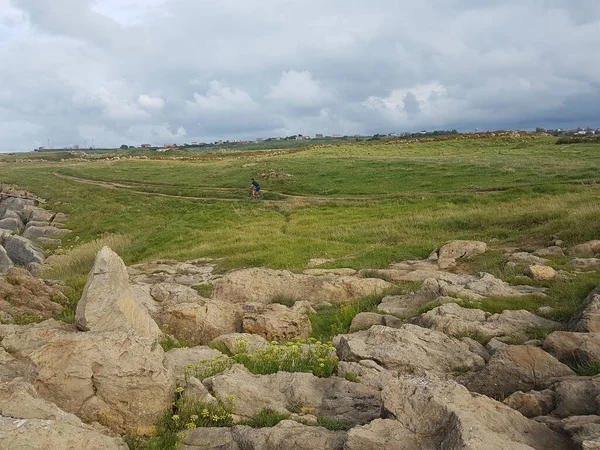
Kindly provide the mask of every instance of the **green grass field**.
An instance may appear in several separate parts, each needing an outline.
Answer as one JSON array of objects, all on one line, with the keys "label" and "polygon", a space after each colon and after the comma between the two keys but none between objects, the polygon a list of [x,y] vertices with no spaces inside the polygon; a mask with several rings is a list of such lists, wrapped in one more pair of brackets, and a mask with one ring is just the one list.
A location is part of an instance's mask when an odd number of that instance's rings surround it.
[{"label": "green grass field", "polygon": [[[79,277],[89,268],[95,249],[107,239],[118,239],[118,251],[129,264],[161,258],[190,259],[201,257],[221,258],[220,269],[259,266],[302,271],[311,258],[336,258],[328,267],[383,268],[396,260],[425,257],[431,250],[451,239],[478,239],[496,247],[511,244],[526,250],[549,244],[551,236],[557,235],[569,245],[600,237],[600,144],[557,145],[551,137],[507,137],[419,142],[366,142],[282,151],[205,153],[199,159],[129,159],[51,160],[31,159],[31,155],[13,155],[0,157],[0,182],[15,184],[48,200],[47,208],[71,214],[66,226],[75,232],[63,240],[65,249],[79,248],[80,257],[71,269],[56,276],[68,279]],[[264,202],[247,201],[250,177],[258,178],[263,188]],[[95,180],[101,184],[91,184],[82,180]]]}]

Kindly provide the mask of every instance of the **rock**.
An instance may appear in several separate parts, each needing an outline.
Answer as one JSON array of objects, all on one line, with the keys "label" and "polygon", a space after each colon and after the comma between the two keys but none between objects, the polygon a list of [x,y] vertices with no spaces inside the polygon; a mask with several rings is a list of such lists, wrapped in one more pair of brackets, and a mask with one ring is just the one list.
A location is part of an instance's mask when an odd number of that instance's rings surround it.
[{"label": "rock", "polygon": [[208,345],[213,348],[218,349],[229,355],[235,355],[240,353],[251,352],[268,348],[269,344],[267,340],[261,336],[247,333],[233,333],[219,336],[210,342]]},{"label": "rock", "polygon": [[526,418],[516,411],[487,397],[471,393],[465,388],[453,381],[436,381],[425,378],[413,377],[402,377],[396,380],[391,380],[381,393],[384,400],[384,414],[391,419],[374,421],[368,425],[349,430],[345,450],[416,449],[449,449],[522,450],[530,448],[541,450],[566,450],[571,448],[567,440],[541,424]]},{"label": "rock", "polygon": [[509,256],[509,261],[522,264],[533,265],[547,265],[550,261],[546,259],[542,258],[526,252],[517,252],[519,253],[514,253]]},{"label": "rock", "polygon": [[466,376],[464,384],[471,390],[492,397],[502,399],[517,391],[543,390],[549,387],[556,378],[573,375],[573,371],[567,366],[563,364],[540,348],[528,346],[510,346],[505,349],[497,352],[492,355],[487,365],[481,371]]},{"label": "rock", "polygon": [[0,229],[0,245],[4,246],[5,242],[8,237],[13,235],[13,232],[9,230],[6,230]]},{"label": "rock", "polygon": [[68,219],[69,216],[68,215],[64,213],[59,212],[55,214],[53,219],[52,220],[52,224],[60,224],[65,223]]},{"label": "rock", "polygon": [[23,231],[24,227],[24,226],[21,220],[16,218],[7,218],[0,220],[0,228],[3,229],[9,230],[17,234],[21,233]]},{"label": "rock", "polygon": [[199,347],[185,348],[175,348],[170,350],[165,353],[164,366],[175,374],[176,379],[178,383],[182,383],[187,378],[191,377],[191,371],[186,372],[187,367],[195,365],[201,365],[207,361],[219,357],[225,357],[220,351],[204,346],[197,346]]},{"label": "rock", "polygon": [[6,251],[2,245],[0,245],[0,275],[4,275],[5,274],[11,269],[15,266],[14,265],[8,255]]},{"label": "rock", "polygon": [[77,449],[110,450],[128,450],[127,446],[120,437],[111,437],[103,434],[86,425],[74,425],[66,422],[34,419],[19,419],[0,416],[0,448],[14,450]]},{"label": "rock", "polygon": [[27,270],[20,268],[12,268],[6,274],[4,278],[0,278],[0,311],[5,313],[5,322],[27,322],[44,320],[52,317],[56,314],[60,314],[64,309],[61,303],[66,303],[66,297],[58,288],[49,286],[40,279],[32,276]]},{"label": "rock", "polygon": [[30,239],[35,239],[43,237],[51,237],[60,236],[73,232],[70,230],[58,228],[52,226],[38,227],[32,226],[27,228],[23,234],[23,237]]},{"label": "rock", "polygon": [[157,339],[162,334],[158,326],[151,317],[148,312],[136,299],[129,281],[127,270],[121,258],[107,246],[98,252],[94,265],[88,276],[82,296],[77,305],[76,314],[76,324],[78,329],[86,331],[111,331],[116,330],[125,331],[132,330],[140,335]]},{"label": "rock", "polygon": [[44,237],[39,237],[41,238],[37,238],[36,241],[41,244],[48,245],[58,246],[62,244],[61,240],[57,239],[46,238]]},{"label": "rock", "polygon": [[0,347],[0,383],[9,382],[18,378],[19,379],[26,382],[31,382],[35,381],[36,371],[35,367],[28,358],[21,357],[20,355],[10,355],[4,348]]},{"label": "rock", "polygon": [[50,223],[48,222],[32,221],[30,221],[26,223],[25,229],[27,229],[31,227],[46,227],[50,226]]},{"label": "rock", "polygon": [[569,267],[578,267],[582,268],[593,267],[600,265],[600,258],[576,258],[566,264]]},{"label": "rock", "polygon": [[0,213],[4,214],[4,212],[8,210],[19,211],[23,211],[27,207],[35,205],[35,200],[27,198],[23,198],[16,196],[12,197],[5,197],[1,199],[0,204]]},{"label": "rock", "polygon": [[395,370],[400,374],[433,374],[441,376],[446,376],[454,372],[462,372],[479,368],[484,365],[484,360],[478,355],[470,351],[467,345],[442,333],[406,323],[399,330],[377,325],[373,326],[368,330],[346,335],[342,335],[337,346],[337,356],[344,361],[359,361],[367,359],[375,361],[386,369]]},{"label": "rock", "polygon": [[587,242],[583,244],[576,245],[572,247],[568,250],[569,255],[575,256],[582,257],[592,256],[597,253],[600,253],[600,240],[593,240]]},{"label": "rock", "polygon": [[598,406],[596,399],[600,393],[600,379],[595,378],[577,377],[558,381],[554,387],[556,402],[556,408],[552,413],[553,416],[563,418],[572,416],[596,414],[600,412]]},{"label": "rock", "polygon": [[256,304],[247,304],[243,306],[242,331],[246,333],[255,334],[262,336],[268,340],[287,340],[295,338],[301,338],[305,339],[311,336],[312,329],[310,319],[306,314],[299,313],[279,304],[264,305]]},{"label": "rock", "polygon": [[555,245],[550,247],[539,249],[533,252],[533,254],[540,257],[555,256],[564,256],[564,252],[562,248],[557,245]]},{"label": "rock", "polygon": [[531,391],[526,393],[519,391],[512,394],[503,401],[503,403],[518,411],[526,417],[531,418],[549,414],[555,409],[555,392],[549,389],[541,391]]},{"label": "rock", "polygon": [[64,410],[77,415],[86,422],[98,422],[117,432],[146,432],[171,405],[175,384],[175,377],[171,371],[163,367],[164,352],[160,346],[152,339],[129,333],[114,331],[79,333],[56,338],[30,355],[38,370],[35,386],[41,397],[54,403]]},{"label": "rock", "polygon": [[494,354],[505,349],[509,347],[509,345],[497,338],[492,338],[485,346],[487,350],[488,350],[490,354]]},{"label": "rock", "polygon": [[46,210],[42,208],[31,205],[26,205],[22,208],[21,213],[25,221],[30,222],[30,221],[43,222],[51,222],[55,215],[55,213],[51,211]]},{"label": "rock", "polygon": [[154,285],[160,283],[171,283],[183,285],[190,287],[210,282],[215,277],[212,273],[215,265],[211,264],[209,259],[199,259],[194,261],[182,262],[166,260],[158,261],[154,263],[140,264],[128,267],[130,278],[133,282],[144,284]]},{"label": "rock", "polygon": [[318,415],[335,418],[350,426],[366,423],[381,416],[381,400],[379,390],[361,383],[355,383],[336,377],[320,378],[308,373],[299,373],[279,372],[269,375],[252,375],[244,366],[236,365],[227,371],[204,380],[204,384],[214,396],[224,398],[231,394],[235,396],[233,403],[235,414],[242,418],[252,418],[260,408],[268,408],[284,413],[289,413],[288,407],[315,409]]},{"label": "rock", "polygon": [[378,311],[387,314],[405,317],[409,317],[415,314],[421,307],[438,299],[441,294],[440,286],[438,280],[431,278],[424,281],[418,291],[401,295],[389,296],[385,296],[377,307]]},{"label": "rock", "polygon": [[550,280],[556,276],[556,272],[553,268],[549,266],[537,265],[531,265],[527,267],[524,273],[527,276],[535,280]]},{"label": "rock", "polygon": [[385,323],[384,316],[380,314],[374,313],[365,312],[361,312],[355,316],[351,323],[349,333],[370,328],[373,325],[384,325]]},{"label": "rock", "polygon": [[290,308],[294,311],[305,314],[316,314],[317,312],[308,301],[302,300],[304,301],[296,301],[292,307]]},{"label": "rock", "polygon": [[[382,390],[389,380],[398,377],[397,372],[384,369],[372,360],[364,360],[359,362],[352,362],[340,361],[337,370],[337,375],[342,378],[348,379],[347,376],[353,378],[357,377],[359,382],[368,386],[371,386],[379,390]],[[353,382],[352,378],[348,380]]]},{"label": "rock", "polygon": [[316,267],[324,265],[335,261],[335,259],[325,258],[312,258],[314,259],[310,259],[307,265],[309,267]]},{"label": "rock", "polygon": [[[21,214],[20,215],[17,211],[11,210],[6,210],[3,215],[1,213],[0,215],[0,219],[5,219],[9,218],[18,220],[22,223],[23,220]],[[0,206],[0,210],[1,212],[1,208]]]},{"label": "rock", "polygon": [[451,335],[458,336],[468,334],[477,334],[487,338],[498,336],[521,335],[525,336],[528,329],[535,327],[541,327],[555,329],[562,327],[560,323],[544,319],[524,310],[506,310],[499,314],[490,315],[481,310],[464,308],[454,303],[448,303],[433,309],[422,315],[418,320],[418,324]]},{"label": "rock", "polygon": [[[478,294],[488,297],[510,297],[533,294],[543,292],[539,289],[526,286],[512,286],[488,273],[480,273],[476,275],[476,280],[465,285],[465,288]],[[451,290],[449,293],[453,293]]]},{"label": "rock", "polygon": [[548,335],[543,345],[543,349],[551,354],[562,362],[568,364],[576,364],[584,362],[596,361],[600,361],[600,333],[579,333],[560,331],[556,331]]},{"label": "rock", "polygon": [[273,427],[267,428],[251,428],[247,426],[236,426],[230,429],[216,428],[204,428],[191,431],[185,438],[180,446],[180,450],[243,450],[343,450],[346,433],[342,431],[330,431],[321,427],[309,426],[290,420],[283,420]]},{"label": "rock", "polygon": [[32,352],[40,348],[53,339],[75,333],[75,326],[57,321],[53,319],[49,319],[40,323],[18,326],[20,325],[6,325],[0,326],[0,335],[2,338],[2,346],[11,349],[11,351],[27,356]]},{"label": "rock", "polygon": [[462,337],[464,338],[459,339],[468,346],[470,351],[480,356],[487,362],[490,358],[490,354],[488,350],[479,342],[471,338],[467,337]]},{"label": "rock", "polygon": [[455,264],[456,259],[473,257],[473,256],[485,253],[487,246],[486,242],[472,241],[456,240],[447,243],[432,253],[428,258],[428,259],[437,261],[440,268],[445,269]]},{"label": "rock", "polygon": [[218,401],[214,398],[200,380],[193,376],[191,376],[186,382],[182,396],[188,397],[190,399],[194,402],[203,403],[213,403]]},{"label": "rock", "polygon": [[241,315],[236,305],[210,300],[199,303],[182,303],[165,306],[160,314],[159,322],[166,331],[180,340],[189,342],[193,345],[204,345],[221,335],[241,331]]},{"label": "rock", "polygon": [[43,250],[38,245],[23,237],[11,235],[5,239],[4,247],[10,259],[16,264],[26,267],[33,263],[42,264],[44,263],[44,257]]},{"label": "rock", "polygon": [[578,310],[568,322],[567,327],[568,331],[581,332],[600,332],[600,284],[586,297]]},{"label": "rock", "polygon": [[547,306],[542,306],[535,311],[536,314],[543,316],[550,316],[554,313],[555,309],[553,307]]},{"label": "rock", "polygon": [[313,305],[323,302],[344,303],[371,295],[379,294],[391,287],[391,284],[381,279],[363,278],[352,276],[336,276],[326,275],[320,276],[297,274],[287,271],[279,271],[261,268],[253,268],[232,271],[214,283],[213,298],[238,303],[256,303],[269,304],[274,298],[281,297],[298,300],[308,300]]},{"label": "rock", "polygon": [[198,294],[198,292],[191,288],[180,284],[172,283],[160,283],[153,286],[152,287],[150,292],[152,296],[157,302],[177,304],[180,303],[192,303],[205,300]]}]

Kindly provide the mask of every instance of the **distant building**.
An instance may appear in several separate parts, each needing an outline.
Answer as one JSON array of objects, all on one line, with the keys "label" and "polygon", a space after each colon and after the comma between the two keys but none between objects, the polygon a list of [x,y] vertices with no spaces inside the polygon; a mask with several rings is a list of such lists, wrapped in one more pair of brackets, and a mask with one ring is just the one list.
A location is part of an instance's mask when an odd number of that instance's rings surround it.
[{"label": "distant building", "polygon": [[175,148],[176,146],[176,144],[172,143],[165,143],[164,146],[164,148]]},{"label": "distant building", "polygon": [[338,133],[334,134],[333,133],[332,137],[337,138],[341,137],[341,134],[336,134]]},{"label": "distant building", "polygon": [[259,143],[259,142],[263,142],[265,140],[262,138],[256,138],[256,142]]},{"label": "distant building", "polygon": [[321,139],[323,138],[323,134],[316,134],[315,137],[317,139]]},{"label": "distant building", "polygon": [[143,148],[147,148],[151,147],[151,144],[141,144],[140,147]]}]

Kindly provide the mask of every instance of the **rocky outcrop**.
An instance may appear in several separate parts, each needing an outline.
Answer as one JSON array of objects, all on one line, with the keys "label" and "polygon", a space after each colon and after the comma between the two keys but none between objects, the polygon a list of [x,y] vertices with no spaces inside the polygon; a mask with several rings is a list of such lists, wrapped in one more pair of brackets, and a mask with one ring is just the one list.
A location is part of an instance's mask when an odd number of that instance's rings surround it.
[{"label": "rocky outcrop", "polygon": [[9,349],[14,352],[27,356],[32,352],[42,347],[53,339],[75,333],[75,326],[57,321],[53,319],[49,319],[40,323],[25,325],[0,325],[0,336],[2,339],[2,346]]},{"label": "rocky outcrop", "polygon": [[593,240],[582,244],[576,245],[572,247],[568,250],[569,255],[581,257],[586,257],[593,256],[596,254],[600,253],[600,240]]},{"label": "rocky outcrop", "polygon": [[164,366],[173,372],[178,383],[182,383],[187,378],[191,377],[191,372],[188,368],[191,366],[200,366],[205,363],[205,362],[224,355],[217,350],[204,346],[197,346],[199,347],[185,348],[175,348],[170,350],[165,353]]},{"label": "rocky outcrop", "polygon": [[221,279],[214,282],[213,298],[238,303],[257,303],[268,304],[278,297],[296,300],[307,300],[314,305],[325,302],[336,303],[342,303],[358,299],[367,296],[382,293],[392,285],[384,280],[373,278],[361,278],[353,276],[313,275],[297,274],[287,271],[282,271],[260,268],[252,268],[234,271],[227,274]]},{"label": "rocky outcrop", "polygon": [[26,318],[26,322],[44,320],[62,312],[67,299],[63,293],[57,288],[49,285],[40,279],[32,276],[27,270],[20,268],[12,268],[6,273],[4,278],[0,278],[0,311],[3,323],[18,323]]},{"label": "rocky outcrop", "polygon": [[444,269],[453,266],[458,258],[470,258],[477,255],[485,253],[487,247],[486,243],[478,241],[455,240],[447,243],[432,252],[427,259],[437,261],[439,268]]},{"label": "rocky outcrop", "polygon": [[151,317],[148,312],[136,299],[129,281],[127,270],[121,258],[108,247],[104,247],[97,255],[94,265],[89,274],[81,299],[77,305],[76,316],[76,324],[78,329],[88,331],[111,331],[116,330],[123,331],[132,330],[140,335],[156,339],[162,334],[158,326]]},{"label": "rocky outcrop", "polygon": [[518,252],[510,255],[507,261],[519,264],[536,265],[547,265],[550,261],[530,253],[524,252]]},{"label": "rocky outcrop", "polygon": [[37,245],[31,241],[20,236],[12,235],[14,236],[8,236],[5,240],[4,247],[9,257],[13,263],[29,268],[33,264],[44,264],[44,257],[43,250]]},{"label": "rocky outcrop", "polygon": [[567,366],[561,363],[551,355],[536,347],[522,345],[524,346],[510,346],[493,354],[488,363],[481,371],[466,376],[464,383],[471,391],[480,393],[494,398],[503,399],[515,392],[520,391],[527,392],[531,390],[542,390],[549,387],[557,378],[572,375],[573,371]]},{"label": "rocky outcrop", "polygon": [[351,361],[372,360],[387,369],[396,371],[400,374],[407,374],[447,376],[455,372],[462,372],[480,368],[486,363],[480,356],[470,351],[467,345],[442,333],[414,325],[407,324],[397,329],[376,325],[367,330],[341,336],[336,346],[338,357],[344,361]]},{"label": "rocky outcrop", "polygon": [[572,332],[556,331],[547,336],[542,348],[554,356],[563,363],[572,364],[577,364],[595,361],[600,361],[600,333],[576,333]]},{"label": "rocky outcrop", "polygon": [[568,330],[576,332],[600,332],[600,285],[586,297],[586,298],[578,310],[569,321],[567,326]]},{"label": "rocky outcrop", "polygon": [[227,354],[233,355],[241,353],[257,351],[258,350],[263,350],[269,347],[268,341],[263,336],[247,333],[232,333],[230,334],[222,335],[216,338],[207,345],[212,348],[220,350]]},{"label": "rocky outcrop", "polygon": [[245,304],[242,308],[243,312],[242,325],[242,331],[245,333],[255,334],[263,337],[268,340],[287,340],[295,338],[300,338],[305,339],[310,337],[312,329],[309,317],[305,314],[291,309],[279,304],[264,305],[258,304]]},{"label": "rocky outcrop", "polygon": [[51,401],[64,410],[77,415],[85,421],[98,422],[118,432],[146,432],[170,406],[175,385],[175,378],[172,372],[163,366],[164,353],[161,347],[152,340],[135,334],[114,331],[80,333],[58,337],[32,353],[30,357],[36,366],[38,373],[34,386],[44,399]]},{"label": "rocky outcrop", "polygon": [[527,267],[524,273],[527,276],[535,280],[539,280],[543,281],[545,280],[549,280],[555,277],[557,273],[553,268],[549,266],[539,265],[531,265]]},{"label": "rocky outcrop", "polygon": [[194,430],[187,435],[180,446],[180,450],[274,450],[343,450],[346,433],[341,431],[330,431],[321,427],[309,426],[290,420],[285,420],[270,428],[252,428],[245,426],[236,426],[230,429],[214,428],[206,428]]},{"label": "rocky outcrop", "polygon": [[269,375],[253,375],[243,366],[237,365],[223,373],[207,379],[203,383],[213,395],[223,398],[234,394],[233,406],[236,414],[242,418],[252,418],[261,408],[267,408],[284,413],[290,413],[289,408],[314,410],[315,414],[338,419],[349,426],[367,423],[381,416],[381,402],[379,390],[361,383],[354,383],[337,377],[320,378],[308,373],[296,373],[280,372]]},{"label": "rocky outcrop", "polygon": [[506,310],[499,314],[492,315],[481,310],[464,308],[454,303],[449,303],[433,309],[424,314],[418,319],[418,323],[423,326],[452,335],[478,334],[485,337],[518,335],[525,336],[527,331],[533,327],[541,327],[551,329],[557,329],[561,327],[560,323],[542,318],[524,310]]},{"label": "rocky outcrop", "polygon": [[555,398],[556,408],[552,411],[552,415],[557,417],[564,418],[572,416],[600,414],[600,405],[597,398],[600,394],[600,379],[596,377],[572,377],[567,379],[563,379],[557,382],[552,388],[555,393]]},{"label": "rocky outcrop", "polygon": [[399,450],[426,449],[467,449],[490,450],[523,449],[531,448],[541,450],[551,449],[564,450],[571,448],[567,440],[540,423],[530,420],[510,408],[487,397],[471,393],[466,389],[453,381],[438,381],[417,377],[403,377],[397,380],[391,380],[381,393],[384,400],[384,413],[388,419],[381,419],[364,426],[356,427],[349,431],[344,450],[378,450],[387,448]]}]

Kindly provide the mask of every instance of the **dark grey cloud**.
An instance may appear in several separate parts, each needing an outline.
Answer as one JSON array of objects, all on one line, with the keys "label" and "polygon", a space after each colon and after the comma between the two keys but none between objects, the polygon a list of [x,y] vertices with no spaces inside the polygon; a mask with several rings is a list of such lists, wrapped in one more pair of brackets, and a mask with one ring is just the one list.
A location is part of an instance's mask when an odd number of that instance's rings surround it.
[{"label": "dark grey cloud", "polygon": [[360,134],[440,128],[476,129],[547,126],[599,126],[600,62],[595,56],[600,46],[600,3],[595,0],[503,0],[425,0],[421,2],[382,0],[372,4],[357,0],[282,2],[278,0],[127,0],[0,0],[0,151],[28,150],[49,141],[58,146],[88,143],[107,145],[177,142],[322,133]]}]

